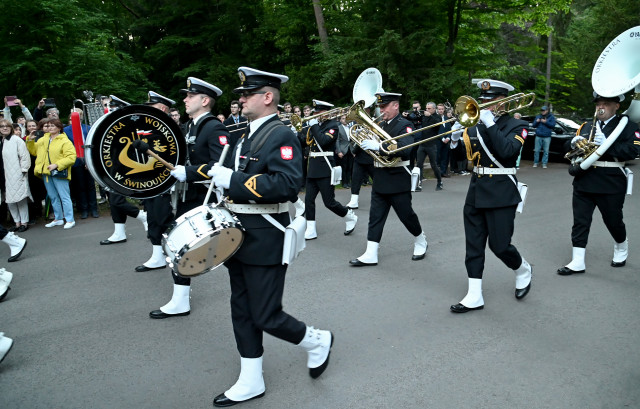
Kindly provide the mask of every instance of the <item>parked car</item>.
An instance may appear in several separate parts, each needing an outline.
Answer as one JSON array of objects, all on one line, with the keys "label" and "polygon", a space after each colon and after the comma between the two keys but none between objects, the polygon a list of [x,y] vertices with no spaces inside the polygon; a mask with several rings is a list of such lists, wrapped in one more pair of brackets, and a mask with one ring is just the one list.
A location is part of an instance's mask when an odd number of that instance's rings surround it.
[{"label": "parked car", "polygon": [[[569,163],[563,158],[566,152],[565,147],[566,142],[574,137],[581,124],[579,124],[568,118],[556,117],[556,125],[552,131],[551,140],[549,151],[549,161],[560,162],[564,162]],[[533,160],[533,156],[535,144],[535,136],[536,128],[533,127],[534,116],[524,116],[521,118],[529,123],[528,132],[528,136],[523,147],[521,158],[527,160]]]}]

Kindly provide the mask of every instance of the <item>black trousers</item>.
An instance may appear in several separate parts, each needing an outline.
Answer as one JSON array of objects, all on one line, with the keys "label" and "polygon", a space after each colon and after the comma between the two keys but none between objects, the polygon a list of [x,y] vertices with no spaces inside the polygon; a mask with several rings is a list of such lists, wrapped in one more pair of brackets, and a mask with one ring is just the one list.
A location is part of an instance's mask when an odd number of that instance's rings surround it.
[{"label": "black trousers", "polygon": [[353,167],[354,157],[351,153],[347,152],[342,158],[335,156],[336,164],[337,165],[341,166],[342,170],[342,186],[349,185],[351,182]]},{"label": "black trousers", "polygon": [[507,267],[513,270],[519,268],[522,263],[522,258],[516,248],[510,243],[514,230],[514,221],[517,205],[499,208],[485,208],[479,209],[466,203],[463,210],[466,247],[465,263],[469,278],[481,279],[483,275],[487,239],[491,250]]},{"label": "black trousers", "polygon": [[0,240],[1,240],[8,234],[8,230],[1,224],[0,225]]},{"label": "black trousers", "polygon": [[229,272],[231,292],[231,309],[232,321],[237,347],[241,357],[246,358],[260,358],[263,354],[263,332],[296,345],[303,340],[306,330],[305,324],[283,311],[282,303],[287,265],[260,266],[245,264],[233,258],[225,263]]},{"label": "black trousers", "polygon": [[85,166],[84,161],[79,165],[71,168],[72,177],[71,180],[71,186],[75,196],[76,208],[82,212],[97,211],[97,203],[95,186],[95,182],[89,171]]},{"label": "black trousers", "polygon": [[338,216],[343,217],[347,215],[348,209],[337,201],[335,198],[335,188],[331,185],[329,176],[325,178],[308,178],[307,180],[305,198],[305,212],[307,220],[314,221],[316,215],[315,200],[319,192],[323,200],[324,206]]},{"label": "black trousers", "polygon": [[134,218],[136,217],[140,211],[140,209],[126,201],[125,197],[117,193],[109,192],[108,194],[110,206],[111,215],[113,222],[121,224],[126,222],[127,216]]},{"label": "black trousers", "polygon": [[381,241],[383,231],[391,206],[393,208],[401,222],[414,237],[419,235],[422,231],[422,229],[418,218],[412,207],[411,203],[412,199],[411,192],[406,192],[390,194],[382,194],[372,191],[367,240],[378,243]]},{"label": "black trousers", "polygon": [[167,230],[174,220],[173,210],[171,204],[171,197],[168,193],[145,200],[145,206],[147,213],[148,233],[147,235],[153,245],[161,245],[162,239],[162,234]]},{"label": "black trousers", "polygon": [[[430,164],[438,183],[442,182],[440,168],[437,156],[438,151],[436,146],[425,144],[416,146],[418,147],[417,153],[416,166],[422,171],[424,164],[425,158],[428,156]],[[422,179],[422,173],[421,176]]]},{"label": "black trousers", "polygon": [[365,165],[355,161],[353,163],[353,170],[351,184],[351,193],[354,195],[359,195],[361,185],[365,182],[367,177],[371,177],[373,180],[373,176],[374,164],[369,164]]},{"label": "black trousers", "polygon": [[605,225],[616,243],[621,243],[627,238],[626,229],[623,219],[623,208],[625,197],[625,193],[617,194],[598,194],[579,192],[574,189],[572,202],[573,214],[572,241],[573,247],[585,248],[587,244],[594,211],[597,206],[602,216]]}]

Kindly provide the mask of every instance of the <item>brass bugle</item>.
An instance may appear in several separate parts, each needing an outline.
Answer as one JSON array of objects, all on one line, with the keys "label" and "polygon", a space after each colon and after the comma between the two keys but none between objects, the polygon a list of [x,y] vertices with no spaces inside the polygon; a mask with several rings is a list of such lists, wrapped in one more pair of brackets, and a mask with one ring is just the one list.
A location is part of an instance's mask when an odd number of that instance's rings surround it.
[{"label": "brass bugle", "polygon": [[[386,142],[392,141],[421,132],[428,129],[454,121],[458,121],[464,128],[475,126],[478,122],[481,110],[491,106],[497,105],[495,116],[500,116],[510,112],[522,109],[531,106],[535,100],[535,93],[523,94],[525,93],[519,93],[508,97],[480,104],[473,98],[469,96],[461,96],[456,100],[453,117],[447,120],[436,123],[392,138]],[[448,131],[423,140],[412,143],[390,151],[381,146],[380,150],[384,153],[388,154],[411,148],[416,146],[461,130],[462,128]],[[511,107],[515,102],[515,106]]]},{"label": "brass bugle", "polygon": [[291,115],[290,120],[293,127],[299,132],[301,131],[304,123],[309,121],[313,119],[317,119],[320,121],[324,121],[337,118],[348,115],[351,107],[344,107],[340,108],[336,108],[303,118],[296,114]]}]

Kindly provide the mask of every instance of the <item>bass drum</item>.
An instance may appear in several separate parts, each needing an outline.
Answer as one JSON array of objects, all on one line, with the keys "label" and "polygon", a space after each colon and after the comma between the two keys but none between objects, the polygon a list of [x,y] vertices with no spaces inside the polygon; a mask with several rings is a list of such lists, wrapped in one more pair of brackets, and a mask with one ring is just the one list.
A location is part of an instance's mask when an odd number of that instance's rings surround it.
[{"label": "bass drum", "polygon": [[184,165],[186,156],[186,142],[178,125],[165,113],[153,107],[142,105],[129,105],[101,117],[95,122],[87,136],[85,144],[85,158],[88,169],[94,178],[105,190],[138,199],[144,199],[157,196],[169,190],[178,181],[170,175],[170,170],[156,159],[136,151],[132,145],[135,140],[140,139],[147,143],[154,152],[173,166]]}]

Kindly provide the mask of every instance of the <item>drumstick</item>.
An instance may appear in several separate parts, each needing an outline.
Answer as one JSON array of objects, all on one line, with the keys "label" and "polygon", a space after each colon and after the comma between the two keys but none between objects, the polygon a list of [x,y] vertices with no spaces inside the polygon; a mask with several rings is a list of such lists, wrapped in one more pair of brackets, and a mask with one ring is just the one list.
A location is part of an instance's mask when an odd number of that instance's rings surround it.
[{"label": "drumstick", "polygon": [[154,152],[152,150],[148,149],[146,152],[148,155],[153,157],[163,164],[166,167],[171,170],[173,170],[175,169],[173,165],[163,159],[158,155]]},{"label": "drumstick", "polygon": [[[227,153],[229,149],[230,144],[226,144],[228,145],[225,145],[219,159],[218,163],[222,166],[223,166]],[[204,201],[203,205],[206,205],[209,201],[213,188],[214,184],[212,180],[209,187],[209,188]]]}]

